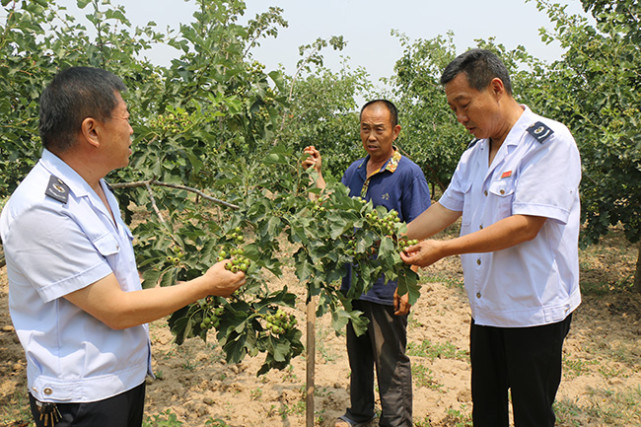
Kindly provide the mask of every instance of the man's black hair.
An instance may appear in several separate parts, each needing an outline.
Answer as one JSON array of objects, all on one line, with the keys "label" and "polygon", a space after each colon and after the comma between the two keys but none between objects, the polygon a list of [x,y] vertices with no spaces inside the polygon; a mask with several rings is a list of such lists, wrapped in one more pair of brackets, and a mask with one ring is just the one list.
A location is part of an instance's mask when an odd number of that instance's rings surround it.
[{"label": "man's black hair", "polygon": [[479,91],[485,90],[494,78],[498,78],[502,81],[506,91],[510,95],[512,95],[512,87],[508,71],[503,62],[491,51],[482,49],[472,49],[456,57],[453,61],[448,64],[443,73],[440,80],[441,84],[445,85],[462,72],[466,75],[470,87]]},{"label": "man's black hair", "polygon": [[359,120],[362,118],[362,114],[365,109],[370,106],[377,103],[381,103],[387,108],[390,113],[391,121],[394,128],[398,123],[398,112],[396,106],[390,101],[383,99],[376,99],[367,102],[363,106],[360,111]]},{"label": "man's black hair", "polygon": [[89,67],[72,67],[58,73],[43,92],[40,99],[40,117],[39,130],[44,147],[53,152],[59,153],[65,151],[74,145],[83,120],[88,117],[103,121],[110,119],[112,112],[117,105],[116,92],[124,92],[126,87],[120,78],[109,72],[101,69]]}]

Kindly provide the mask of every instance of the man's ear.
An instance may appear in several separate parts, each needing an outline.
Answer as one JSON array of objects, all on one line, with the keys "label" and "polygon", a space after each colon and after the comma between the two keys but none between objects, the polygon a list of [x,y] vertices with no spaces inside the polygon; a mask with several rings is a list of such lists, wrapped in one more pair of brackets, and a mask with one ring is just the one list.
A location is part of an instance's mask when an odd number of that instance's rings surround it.
[{"label": "man's ear", "polygon": [[401,129],[401,127],[398,123],[393,129],[393,140],[397,140],[395,139],[399,136]]},{"label": "man's ear", "polygon": [[505,89],[504,84],[500,78],[496,77],[490,82],[490,89],[495,96],[501,96],[505,93]]},{"label": "man's ear", "polygon": [[100,142],[98,136],[97,128],[99,124],[95,119],[91,117],[87,117],[82,121],[81,128],[81,132],[84,138],[88,143],[96,148],[100,146]]}]

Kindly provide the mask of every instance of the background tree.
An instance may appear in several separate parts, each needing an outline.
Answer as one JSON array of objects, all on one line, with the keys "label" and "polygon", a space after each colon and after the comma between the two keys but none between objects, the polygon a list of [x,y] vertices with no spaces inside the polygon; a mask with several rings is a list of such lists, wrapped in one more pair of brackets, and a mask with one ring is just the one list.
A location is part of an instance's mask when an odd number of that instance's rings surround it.
[{"label": "background tree", "polygon": [[349,165],[359,157],[359,153],[364,153],[360,139],[358,113],[360,106],[356,104],[357,97],[371,92],[372,86],[369,80],[369,75],[361,68],[353,70],[345,63],[343,67],[338,73],[321,66],[313,68],[302,78],[296,82],[291,90],[291,100],[283,116],[283,127],[281,133],[282,143],[293,148],[297,152],[302,152],[303,148],[310,145],[316,146],[322,152],[324,168],[328,174],[338,179]]},{"label": "background tree", "polygon": [[[544,40],[560,42],[565,51],[562,59],[553,63],[544,75],[536,99],[543,112],[567,124],[575,136],[582,156],[583,176],[581,188],[582,214],[586,227],[582,234],[583,243],[595,243],[613,225],[622,224],[626,236],[631,243],[638,242],[641,237],[641,134],[638,129],[641,122],[641,32],[639,24],[641,17],[641,4],[635,0],[626,0],[614,2],[598,0],[582,0],[584,10],[592,14],[595,24],[582,17],[566,14],[565,8],[545,0],[538,0],[537,7],[546,12],[556,27],[552,32],[543,31]],[[634,281],[635,288],[641,292],[641,246]]]},{"label": "background tree", "polygon": [[[399,145],[423,170],[427,179],[431,183],[433,196],[436,186],[441,194],[447,187],[461,155],[473,138],[457,121],[455,116],[448,107],[444,91],[440,81],[441,74],[445,68],[457,55],[452,33],[427,40],[419,39],[413,41],[404,35],[392,30],[392,35],[397,36],[404,50],[401,58],[396,62],[395,69],[396,74],[387,82],[392,85],[396,95],[404,129],[399,140]],[[528,54],[521,45],[513,50],[506,49],[504,45],[496,43],[494,39],[476,41],[477,47],[491,50],[501,57],[510,72],[515,96],[526,102],[532,89],[537,87],[538,81],[535,71],[540,72],[544,64]]]},{"label": "background tree", "polygon": [[[274,291],[267,288],[264,274],[280,275],[284,266],[291,265],[310,296],[319,295],[319,313],[330,312],[338,331],[351,319],[361,331],[365,323],[351,307],[350,298],[360,295],[380,274],[396,279],[415,301],[418,295],[417,276],[401,262],[398,252],[403,242],[391,239],[404,228],[387,213],[349,197],[337,183],[329,196],[313,203],[309,198],[311,177],[300,169],[300,147],[303,137],[341,146],[333,138],[345,138],[333,123],[354,104],[353,96],[366,82],[363,71],[334,75],[323,69],[305,76],[306,81],[292,97],[295,81],[279,71],[268,71],[250,56],[262,36],[274,36],[285,23],[278,8],[273,8],[241,25],[237,21],[246,9],[241,0],[200,0],[192,23],[182,25],[177,36],[159,36],[150,25],[133,29],[121,7],[113,8],[108,0],[78,0],[78,7],[86,12],[90,30],[75,22],[54,2],[4,1],[5,22],[2,28],[0,72],[3,85],[0,109],[2,164],[8,171],[0,185],[0,194],[4,200],[39,157],[40,143],[37,133],[38,97],[43,88],[60,69],[79,64],[105,68],[122,77],[129,90],[123,94],[130,107],[134,137],[129,167],[114,171],[109,178],[136,238],[137,261],[144,278],[143,286],[166,286],[195,277],[219,259],[231,255],[237,261],[242,258],[249,277],[246,285],[230,299],[208,298],[179,310],[169,320],[178,342],[195,335],[205,339],[213,327],[229,362],[237,362],[247,355],[266,354],[261,373],[285,366],[302,351],[299,329],[279,307],[293,306],[296,297],[285,288]],[[180,52],[168,67],[153,66],[138,55],[152,43],[168,43]],[[353,294],[345,298],[335,285],[350,260],[358,265]],[[342,45],[340,36],[327,42],[320,40],[309,46],[308,64],[322,64],[321,48]],[[325,92],[325,108],[318,112],[306,97],[324,79],[330,87]],[[306,118],[298,133],[280,126],[294,113]],[[371,247],[378,247],[378,258],[371,260]]]}]

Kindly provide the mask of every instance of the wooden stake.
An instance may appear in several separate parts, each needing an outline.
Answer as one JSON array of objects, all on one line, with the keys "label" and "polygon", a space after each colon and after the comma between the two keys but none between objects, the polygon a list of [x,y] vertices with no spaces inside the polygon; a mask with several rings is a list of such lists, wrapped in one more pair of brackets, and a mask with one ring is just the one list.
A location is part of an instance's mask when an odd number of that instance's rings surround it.
[{"label": "wooden stake", "polygon": [[306,427],[314,427],[314,401],[315,379],[315,323],[316,301],[317,297],[313,296],[307,304],[306,321],[307,336],[306,343]]}]

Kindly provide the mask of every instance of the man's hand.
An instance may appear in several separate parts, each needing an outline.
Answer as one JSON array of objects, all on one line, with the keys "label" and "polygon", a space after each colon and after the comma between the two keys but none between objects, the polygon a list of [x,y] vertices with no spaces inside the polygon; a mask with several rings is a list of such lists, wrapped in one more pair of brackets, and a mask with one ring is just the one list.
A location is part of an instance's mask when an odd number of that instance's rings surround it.
[{"label": "man's hand", "polygon": [[201,277],[206,280],[209,288],[209,295],[228,297],[245,282],[245,274],[241,271],[234,273],[226,269],[225,266],[230,260],[225,260],[215,264]]},{"label": "man's hand", "polygon": [[[322,190],[326,188],[326,183],[322,175],[321,168],[322,170],[322,159],[319,151],[313,146],[306,146],[302,153],[309,155],[302,161],[302,166],[306,171],[309,167],[313,167],[317,173],[316,182],[315,181],[316,187]],[[314,194],[310,194],[310,199],[314,200],[318,197]]]},{"label": "man's hand", "polygon": [[443,241],[435,240],[424,240],[415,245],[407,247],[406,250],[400,253],[401,259],[407,264],[422,267],[427,267],[447,255],[442,252]]},{"label": "man's hand", "polygon": [[398,294],[398,289],[396,289],[394,293],[394,307],[395,311],[394,314],[398,316],[408,314],[410,310],[411,306],[409,303],[409,293],[405,293],[404,295],[400,296]]},{"label": "man's hand", "polygon": [[311,165],[320,175],[322,167],[322,159],[319,151],[313,146],[306,146],[302,153],[309,155],[302,161],[302,166],[306,171]]}]

